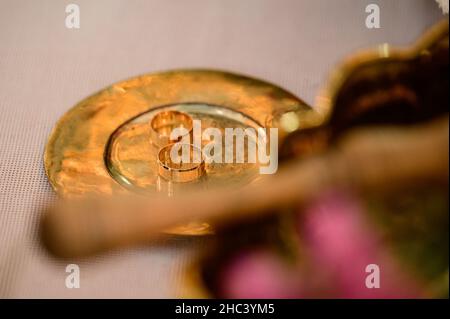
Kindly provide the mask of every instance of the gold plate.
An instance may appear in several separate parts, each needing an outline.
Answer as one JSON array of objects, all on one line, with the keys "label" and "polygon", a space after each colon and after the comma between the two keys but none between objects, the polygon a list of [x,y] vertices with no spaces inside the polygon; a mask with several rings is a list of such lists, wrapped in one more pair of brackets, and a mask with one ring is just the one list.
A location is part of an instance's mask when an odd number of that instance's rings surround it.
[{"label": "gold plate", "polygon": [[[168,182],[158,177],[156,157],[157,149],[150,143],[149,120],[159,111],[175,110],[187,113],[195,119],[202,119],[202,127],[274,127],[279,127],[279,138],[285,136],[292,127],[292,123],[283,128],[279,119],[288,113],[288,119],[295,115],[294,129],[307,125],[308,114],[312,113],[311,108],[292,94],[270,83],[240,75],[220,71],[200,70],[178,70],[140,76],[114,84],[85,99],[73,107],[58,121],[51,134],[45,150],[44,159],[46,173],[53,188],[61,197],[70,198],[94,194],[108,195],[121,194],[128,192],[142,192],[146,194],[161,192],[173,197],[185,188],[198,187],[202,189],[223,185],[230,187],[241,187],[258,179],[259,175],[256,164],[216,164],[207,166],[207,178],[191,183],[179,184]],[[168,231],[173,234],[196,235],[211,233],[209,224],[194,222]]]}]

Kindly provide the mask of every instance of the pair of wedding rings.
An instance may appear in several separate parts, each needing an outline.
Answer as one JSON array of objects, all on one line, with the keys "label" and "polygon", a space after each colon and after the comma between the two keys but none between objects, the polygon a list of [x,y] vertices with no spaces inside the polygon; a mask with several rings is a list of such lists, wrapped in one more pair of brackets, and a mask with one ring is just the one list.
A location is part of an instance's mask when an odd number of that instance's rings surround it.
[{"label": "pair of wedding rings", "polygon": [[[191,116],[182,112],[174,110],[158,112],[150,121],[150,136],[152,144],[159,148],[157,157],[158,169],[158,174],[163,178],[172,182],[188,182],[196,180],[205,174],[205,164],[201,149],[198,148],[192,144],[193,136],[193,120]],[[178,128],[183,129],[184,135],[180,135],[176,140],[172,140],[170,136],[173,130]],[[185,151],[184,155],[174,160],[173,155],[178,154]],[[185,137],[189,137],[189,143],[180,143]]]}]

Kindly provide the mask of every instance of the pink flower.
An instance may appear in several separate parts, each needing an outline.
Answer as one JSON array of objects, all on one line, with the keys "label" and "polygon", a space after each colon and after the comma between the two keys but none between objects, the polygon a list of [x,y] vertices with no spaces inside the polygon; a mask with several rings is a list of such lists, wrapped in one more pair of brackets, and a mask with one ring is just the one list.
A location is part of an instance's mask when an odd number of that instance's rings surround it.
[{"label": "pink flower", "polygon": [[[303,237],[308,248],[313,262],[330,275],[332,279],[332,284],[336,289],[338,298],[419,298],[421,294],[416,282],[395,261],[381,242],[374,229],[368,226],[363,210],[356,200],[348,195],[340,193],[324,195],[306,210],[304,219],[300,219],[299,232]],[[374,271],[366,272],[366,267],[373,264],[379,267],[380,273],[380,288],[367,288],[366,279]]]},{"label": "pink flower", "polygon": [[[393,298],[419,298],[424,296],[417,282],[397,262],[390,254],[387,248],[381,241],[374,228],[369,226],[363,209],[354,198],[342,193],[324,194],[298,216],[298,233],[302,240],[302,254],[306,259],[296,265],[289,265],[279,256],[272,252],[259,250],[241,252],[226,265],[220,275],[221,296],[228,298]],[[373,269],[368,269],[368,265],[375,265],[379,271],[379,288],[371,288],[371,277],[376,275]]]},{"label": "pink flower", "polygon": [[284,263],[279,257],[272,253],[267,251],[252,251],[241,253],[230,262],[225,268],[221,275],[221,295],[227,298],[251,298],[262,299],[273,298],[277,299],[286,298],[297,298],[302,297],[299,273]]}]

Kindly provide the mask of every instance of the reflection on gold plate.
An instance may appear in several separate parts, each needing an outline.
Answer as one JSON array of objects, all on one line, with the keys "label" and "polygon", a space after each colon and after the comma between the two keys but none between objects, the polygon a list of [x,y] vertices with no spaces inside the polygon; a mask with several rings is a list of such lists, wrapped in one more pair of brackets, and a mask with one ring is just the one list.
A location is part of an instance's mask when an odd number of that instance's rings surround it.
[{"label": "reflection on gold plate", "polygon": [[[309,122],[305,119],[313,112],[306,104],[290,93],[267,82],[227,72],[204,70],[179,70],[140,76],[114,84],[85,99],[73,107],[58,121],[51,134],[46,147],[44,157],[46,174],[54,190],[62,197],[69,198],[90,195],[113,195],[131,192],[149,195],[157,193],[172,196],[187,189],[197,188],[201,189],[221,186],[232,187],[242,187],[257,180],[260,176],[257,164],[210,164],[206,166],[207,175],[198,181],[177,184],[158,177],[157,159],[158,148],[151,141],[149,124],[153,116],[161,111],[179,111],[201,120],[202,127],[216,127],[222,130],[226,127],[278,127],[280,139],[287,134],[293,123],[299,128]],[[194,223],[171,229],[168,233],[183,235],[199,235],[211,233],[211,228],[207,223]],[[286,112],[297,117],[286,130],[279,124],[284,122],[279,120]]]}]

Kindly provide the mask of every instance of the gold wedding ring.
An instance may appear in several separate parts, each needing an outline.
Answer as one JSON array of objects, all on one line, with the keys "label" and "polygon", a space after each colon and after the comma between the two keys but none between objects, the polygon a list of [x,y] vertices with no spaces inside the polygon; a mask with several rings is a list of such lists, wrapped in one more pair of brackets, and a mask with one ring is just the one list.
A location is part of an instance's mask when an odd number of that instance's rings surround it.
[{"label": "gold wedding ring", "polygon": [[184,135],[178,137],[178,139],[172,141],[170,138],[170,135],[174,129],[179,128],[183,128],[187,131],[186,136],[187,134],[192,135],[193,121],[192,117],[185,113],[178,111],[172,110],[170,111],[165,111],[157,113],[150,121],[150,133],[151,139],[153,144],[159,147],[163,147],[171,143],[177,142],[181,140],[184,136]]},{"label": "gold wedding ring", "polygon": [[[205,174],[205,164],[201,149],[191,144],[173,143],[161,148],[158,154],[158,172],[160,176],[169,181],[174,182],[190,182],[198,179]],[[178,159],[173,158],[175,154]],[[178,149],[174,149],[175,146]]]}]

